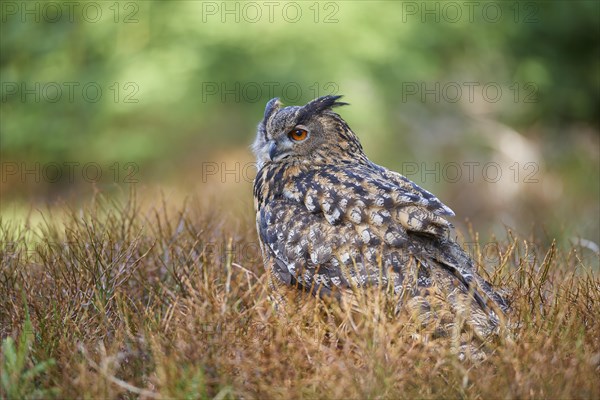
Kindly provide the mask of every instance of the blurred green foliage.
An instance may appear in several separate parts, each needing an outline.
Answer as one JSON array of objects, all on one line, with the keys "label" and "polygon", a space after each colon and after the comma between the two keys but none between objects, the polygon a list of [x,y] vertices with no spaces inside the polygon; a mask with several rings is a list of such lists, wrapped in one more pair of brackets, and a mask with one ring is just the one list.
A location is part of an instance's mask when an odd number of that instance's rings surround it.
[{"label": "blurred green foliage", "polygon": [[[575,208],[595,216],[582,230],[598,242],[598,142],[600,98],[599,9],[598,1],[472,2],[394,2],[390,1],[316,2],[257,2],[147,1],[51,3],[33,2],[2,2],[0,71],[2,84],[1,152],[2,162],[97,162],[106,169],[113,164],[137,163],[145,182],[161,179],[174,180],[184,174],[194,176],[204,161],[214,160],[234,148],[247,150],[266,101],[279,96],[287,103],[299,104],[326,93],[344,94],[352,106],[339,110],[362,139],[372,160],[400,171],[404,162],[487,161],[502,153],[489,137],[482,137],[479,120],[500,124],[499,132],[508,127],[537,153],[536,159],[514,158],[519,163],[536,162],[540,169],[538,183],[486,211],[472,205],[486,200],[475,193],[482,188],[453,184],[446,179],[430,181],[418,175],[410,178],[455,200],[452,208],[469,212],[473,218],[498,218],[499,210],[514,215],[507,223],[522,223],[520,215],[550,228],[553,233],[571,229],[560,218],[546,218],[546,212],[567,213]],[[23,192],[51,197],[71,187],[66,177],[56,182],[23,186],[3,176],[3,198],[12,198]]]}]

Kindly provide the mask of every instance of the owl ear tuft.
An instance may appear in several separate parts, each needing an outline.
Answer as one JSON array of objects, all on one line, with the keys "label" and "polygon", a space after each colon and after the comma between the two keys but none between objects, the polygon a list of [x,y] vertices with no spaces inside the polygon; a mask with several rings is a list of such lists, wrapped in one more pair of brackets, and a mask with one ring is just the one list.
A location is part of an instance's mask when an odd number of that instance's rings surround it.
[{"label": "owl ear tuft", "polygon": [[348,105],[348,103],[337,101],[343,96],[339,95],[328,95],[326,96],[320,97],[308,103],[301,108],[299,119],[304,120],[331,108],[341,106]]},{"label": "owl ear tuft", "polygon": [[340,95],[326,95],[328,96],[323,96],[316,99],[310,102],[304,107],[312,109],[316,112],[324,111],[324,110],[340,106],[349,105],[349,103],[337,101],[344,96]]},{"label": "owl ear tuft", "polygon": [[279,98],[272,98],[266,105],[264,115],[264,120],[265,124],[266,122],[274,112],[276,112],[282,105],[282,104]]}]

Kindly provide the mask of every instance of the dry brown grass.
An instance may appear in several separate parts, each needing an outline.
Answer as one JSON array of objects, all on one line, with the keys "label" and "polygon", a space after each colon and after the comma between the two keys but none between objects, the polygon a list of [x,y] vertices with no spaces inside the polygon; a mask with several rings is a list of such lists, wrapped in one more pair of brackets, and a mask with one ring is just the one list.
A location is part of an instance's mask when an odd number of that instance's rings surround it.
[{"label": "dry brown grass", "polygon": [[[417,338],[412,321],[394,316],[389,295],[372,296],[361,308],[359,319],[333,305],[328,306],[315,299],[301,299],[304,305],[275,313],[270,302],[251,215],[231,222],[204,206],[187,204],[169,211],[166,205],[144,209],[131,200],[120,205],[97,198],[92,205],[57,222],[50,215],[41,228],[16,226],[4,220],[0,224],[1,256],[0,279],[0,334],[3,340],[1,397],[116,398],[323,398],[331,399],[362,398],[600,398],[600,281],[597,269],[581,258],[582,248],[550,248],[538,254],[526,250],[521,239],[510,237],[497,243],[496,272],[490,278],[495,285],[507,288],[511,299],[514,343],[498,340],[489,344],[485,361],[460,360],[448,342]],[[476,249],[474,257],[487,265],[485,255]],[[591,264],[597,265],[598,255],[592,255]]]}]

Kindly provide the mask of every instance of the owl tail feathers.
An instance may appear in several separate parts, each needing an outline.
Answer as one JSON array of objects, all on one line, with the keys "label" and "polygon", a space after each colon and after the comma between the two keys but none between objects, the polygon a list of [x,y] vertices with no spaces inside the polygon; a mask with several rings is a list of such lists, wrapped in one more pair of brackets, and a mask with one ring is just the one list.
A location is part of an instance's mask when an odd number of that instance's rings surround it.
[{"label": "owl tail feathers", "polygon": [[424,246],[422,254],[427,254],[420,261],[431,268],[431,275],[435,285],[442,290],[457,317],[462,315],[466,321],[481,338],[499,334],[503,337],[507,337],[504,333],[507,329],[508,324],[506,313],[510,310],[506,300],[495,291],[489,283],[476,272],[473,260],[457,243],[451,240],[444,240],[433,248],[428,244]]}]

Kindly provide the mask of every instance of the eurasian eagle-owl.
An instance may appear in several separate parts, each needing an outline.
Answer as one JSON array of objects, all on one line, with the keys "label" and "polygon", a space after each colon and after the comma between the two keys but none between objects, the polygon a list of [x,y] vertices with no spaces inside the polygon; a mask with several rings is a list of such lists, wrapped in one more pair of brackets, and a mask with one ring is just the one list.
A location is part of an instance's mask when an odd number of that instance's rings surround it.
[{"label": "eurasian eagle-owl", "polygon": [[367,158],[357,137],[346,122],[331,108],[347,104],[338,101],[341,96],[323,96],[303,106],[283,107],[278,98],[269,101],[252,147],[256,156],[258,171],[254,184],[254,196],[257,228],[265,266],[274,286],[289,285],[316,295],[336,297],[347,290],[371,286],[392,287],[396,294],[420,299],[419,306],[424,312],[430,312],[433,298],[444,301],[457,313],[467,314],[466,320],[478,334],[485,336],[496,330],[501,314],[507,310],[507,304],[475,270],[473,261],[450,236],[451,224],[446,220],[455,214],[434,196],[402,175],[375,164]]}]

